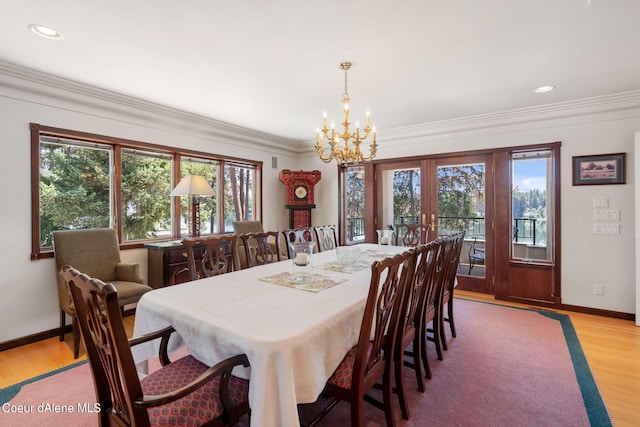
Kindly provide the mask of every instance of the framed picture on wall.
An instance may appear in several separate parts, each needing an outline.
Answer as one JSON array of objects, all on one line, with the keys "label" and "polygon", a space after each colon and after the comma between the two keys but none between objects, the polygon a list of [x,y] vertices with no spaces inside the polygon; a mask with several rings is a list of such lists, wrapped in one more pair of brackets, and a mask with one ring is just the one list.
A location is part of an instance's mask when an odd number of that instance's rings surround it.
[{"label": "framed picture on wall", "polygon": [[625,184],[625,167],[626,153],[617,153],[615,154],[592,155],[586,156],[575,156],[572,158],[573,186],[582,185]]}]

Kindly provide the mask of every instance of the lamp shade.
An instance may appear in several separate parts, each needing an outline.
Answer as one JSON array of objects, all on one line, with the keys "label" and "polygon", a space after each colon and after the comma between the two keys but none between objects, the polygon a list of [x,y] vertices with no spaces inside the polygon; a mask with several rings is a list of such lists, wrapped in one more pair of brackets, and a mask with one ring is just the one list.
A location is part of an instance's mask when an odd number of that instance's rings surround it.
[{"label": "lamp shade", "polygon": [[212,196],[216,194],[214,190],[203,176],[195,175],[185,175],[172,191],[170,196]]}]

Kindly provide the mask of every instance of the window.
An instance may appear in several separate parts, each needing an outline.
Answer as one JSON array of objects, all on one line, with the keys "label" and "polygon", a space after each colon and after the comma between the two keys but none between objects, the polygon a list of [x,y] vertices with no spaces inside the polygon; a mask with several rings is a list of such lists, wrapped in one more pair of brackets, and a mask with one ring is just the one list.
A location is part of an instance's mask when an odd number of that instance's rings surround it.
[{"label": "window", "polygon": [[121,228],[123,241],[149,239],[161,237],[167,238],[171,236],[171,172],[172,156],[132,150],[123,149],[121,159]]},{"label": "window", "polygon": [[511,156],[512,208],[512,221],[511,226],[512,246],[511,250],[512,258],[524,260],[551,261],[552,257],[553,245],[548,244],[547,236],[551,236],[553,222],[551,206],[549,202],[551,193],[552,150],[534,150],[532,151],[513,152]]},{"label": "window", "polygon": [[39,246],[52,247],[52,231],[62,229],[99,228],[107,228],[111,226],[112,211],[111,198],[111,175],[112,151],[107,148],[85,144],[81,142],[44,136],[41,140],[39,155],[39,191],[40,197],[38,221],[39,225]]},{"label": "window", "polygon": [[347,244],[360,243],[364,242],[365,234],[365,204],[364,189],[365,191],[364,167],[360,165],[358,166],[345,166],[341,175],[343,180],[345,206],[343,210],[345,217],[342,223],[345,224],[346,231],[341,234],[346,236],[346,240]]},{"label": "window", "polygon": [[190,215],[188,197],[171,197],[170,192],[182,175],[195,174],[204,176],[216,192],[216,196],[202,198],[200,202],[201,234],[207,234],[232,231],[231,222],[239,220],[253,219],[258,216],[260,199],[255,188],[262,188],[259,184],[262,162],[233,158],[92,134],[31,124],[32,168],[32,259],[52,256],[52,232],[56,230],[95,228],[116,228],[122,243],[134,247],[147,240],[179,238],[187,235]]},{"label": "window", "polygon": [[[217,191],[218,172],[219,166],[217,161],[201,159],[197,158],[183,157],[180,163],[181,177],[188,175],[199,175],[204,176],[212,188]],[[200,234],[210,234],[219,232],[217,217],[217,198],[213,197],[202,197],[199,204],[200,210]],[[191,214],[189,208],[189,196],[182,196],[180,204],[180,233],[186,235],[188,232],[189,222],[191,219]]]},{"label": "window", "polygon": [[253,201],[254,197],[254,182],[252,169],[235,164],[230,163],[225,165],[224,174],[225,181],[224,194],[224,232],[233,231],[232,222],[237,221],[245,221],[254,219]]}]

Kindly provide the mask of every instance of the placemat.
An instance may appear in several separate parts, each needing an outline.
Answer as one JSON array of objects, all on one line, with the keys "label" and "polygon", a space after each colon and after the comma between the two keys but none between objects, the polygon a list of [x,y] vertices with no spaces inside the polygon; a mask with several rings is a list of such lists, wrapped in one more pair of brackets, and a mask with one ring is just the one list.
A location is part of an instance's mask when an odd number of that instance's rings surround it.
[{"label": "placemat", "polygon": [[346,266],[342,264],[338,261],[334,261],[326,263],[322,265],[318,266],[318,268],[333,271],[347,273],[351,274],[362,270],[366,268],[370,268],[371,264],[372,263],[360,260],[356,260],[352,265]]},{"label": "placemat", "polygon": [[378,259],[381,259],[394,256],[398,253],[386,252],[379,252],[376,250],[370,250],[362,251],[362,255]]},{"label": "placemat", "polygon": [[305,280],[296,280],[297,274],[289,272],[285,272],[261,278],[259,280],[279,285],[302,290],[316,293],[328,289],[341,283],[347,281],[347,279],[335,279],[319,274],[313,273],[309,279]]}]

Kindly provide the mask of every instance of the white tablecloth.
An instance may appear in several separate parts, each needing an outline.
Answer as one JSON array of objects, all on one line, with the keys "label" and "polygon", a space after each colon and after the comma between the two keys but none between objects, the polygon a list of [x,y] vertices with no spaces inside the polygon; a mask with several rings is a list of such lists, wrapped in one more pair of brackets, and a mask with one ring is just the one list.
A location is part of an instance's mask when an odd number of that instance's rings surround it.
[{"label": "white tablecloth", "polygon": [[[190,354],[210,366],[221,360],[240,353],[246,354],[252,367],[247,370],[233,373],[250,378],[249,400],[252,411],[252,424],[262,426],[295,426],[299,424],[296,404],[314,402],[327,381],[346,353],[357,341],[370,279],[370,267],[351,274],[320,269],[321,265],[335,260],[335,250],[313,255],[314,273],[347,281],[325,290],[315,293],[264,282],[260,278],[290,270],[292,261],[285,261],[147,292],[137,304],[134,332],[135,337],[171,324],[186,343]],[[152,345],[135,346],[133,354],[137,362],[157,355],[157,342]],[[366,252],[375,252],[377,245],[359,245]],[[376,259],[364,253],[361,259],[372,262]],[[401,252],[403,248],[390,248],[395,252]]]}]

